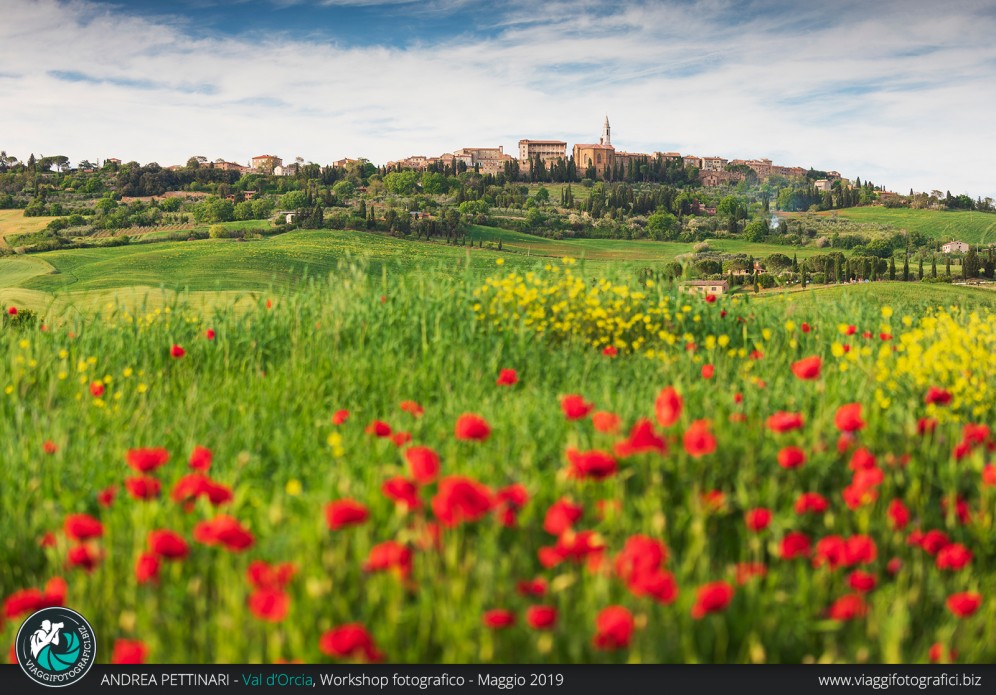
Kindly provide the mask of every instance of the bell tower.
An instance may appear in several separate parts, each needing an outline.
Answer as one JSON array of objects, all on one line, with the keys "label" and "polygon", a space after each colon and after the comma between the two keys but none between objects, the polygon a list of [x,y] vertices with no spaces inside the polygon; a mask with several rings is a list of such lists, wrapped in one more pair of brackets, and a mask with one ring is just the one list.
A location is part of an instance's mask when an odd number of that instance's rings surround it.
[{"label": "bell tower", "polygon": [[603,145],[611,146],[610,129],[609,119],[606,114],[603,126],[602,134],[600,140],[600,144]]}]

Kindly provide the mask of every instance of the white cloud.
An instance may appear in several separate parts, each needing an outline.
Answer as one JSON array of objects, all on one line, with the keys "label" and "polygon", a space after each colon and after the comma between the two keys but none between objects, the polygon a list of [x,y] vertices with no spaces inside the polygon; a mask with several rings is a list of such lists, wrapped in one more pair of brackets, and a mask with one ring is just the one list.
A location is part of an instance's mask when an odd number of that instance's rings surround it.
[{"label": "white cloud", "polygon": [[[936,15],[929,5],[877,3],[871,12],[866,5],[776,7],[728,2],[621,4],[609,10],[595,2],[510,3],[497,38],[481,38],[470,29],[443,40],[402,49],[379,46],[345,48],[281,34],[207,38],[190,33],[188,22],[132,18],[88,2],[6,2],[0,30],[0,95],[6,106],[0,112],[1,147],[16,155],[64,153],[72,159],[115,157],[180,164],[193,154],[244,161],[261,151],[322,162],[360,154],[378,163],[416,153],[436,154],[463,146],[501,144],[512,152],[519,137],[590,141],[598,136],[603,115],[609,113],[616,146],[633,151],[669,150],[734,157],[769,156],[778,163],[840,170],[900,190],[941,188],[996,198],[986,146],[996,95],[991,75],[996,64],[996,16],[966,5]],[[56,75],[79,72],[98,81],[65,81]]]}]

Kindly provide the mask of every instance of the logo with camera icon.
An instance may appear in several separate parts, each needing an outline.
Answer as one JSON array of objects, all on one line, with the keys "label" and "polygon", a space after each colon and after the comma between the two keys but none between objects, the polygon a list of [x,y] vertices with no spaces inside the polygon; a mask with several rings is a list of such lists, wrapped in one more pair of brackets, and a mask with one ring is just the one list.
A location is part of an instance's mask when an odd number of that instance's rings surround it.
[{"label": "logo with camera icon", "polygon": [[35,612],[22,623],[15,640],[15,652],[18,663],[27,676],[40,685],[51,687],[63,687],[76,683],[84,677],[93,665],[96,655],[96,640],[91,626],[82,615],[70,609],[62,607],[50,607]]}]

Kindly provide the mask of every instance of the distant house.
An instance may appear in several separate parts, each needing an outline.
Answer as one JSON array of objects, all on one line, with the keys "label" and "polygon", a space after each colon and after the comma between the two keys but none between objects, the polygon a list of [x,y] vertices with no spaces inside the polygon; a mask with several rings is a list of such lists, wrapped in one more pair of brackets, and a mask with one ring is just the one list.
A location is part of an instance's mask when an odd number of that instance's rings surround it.
[{"label": "distant house", "polygon": [[252,158],[250,165],[251,169],[269,174],[271,174],[275,167],[282,166],[282,159],[274,155],[267,154],[258,156]]},{"label": "distant house", "polygon": [[692,280],[683,282],[678,286],[682,292],[705,295],[709,294],[716,295],[720,295],[729,292],[729,283],[725,280]]},{"label": "distant house", "polygon": [[941,249],[942,253],[967,253],[971,246],[967,243],[959,241],[952,241],[942,245]]}]

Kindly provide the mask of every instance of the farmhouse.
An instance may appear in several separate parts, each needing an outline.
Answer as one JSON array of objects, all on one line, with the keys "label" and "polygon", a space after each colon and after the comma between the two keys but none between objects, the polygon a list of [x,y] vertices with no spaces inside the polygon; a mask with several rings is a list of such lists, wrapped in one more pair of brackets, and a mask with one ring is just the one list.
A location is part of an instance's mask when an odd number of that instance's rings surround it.
[{"label": "farmhouse", "polygon": [[967,253],[971,246],[967,243],[959,241],[952,241],[942,245],[941,249],[942,253]]},{"label": "farmhouse", "polygon": [[729,283],[725,280],[692,280],[683,282],[678,286],[682,292],[706,295],[706,294],[719,295],[729,292]]}]

